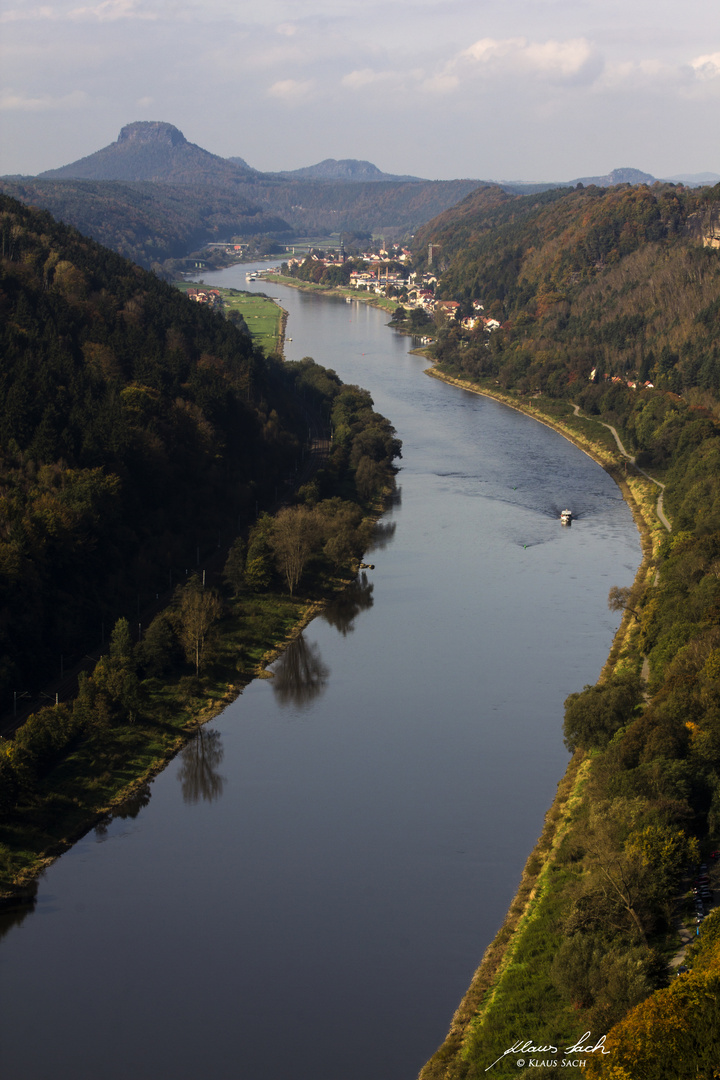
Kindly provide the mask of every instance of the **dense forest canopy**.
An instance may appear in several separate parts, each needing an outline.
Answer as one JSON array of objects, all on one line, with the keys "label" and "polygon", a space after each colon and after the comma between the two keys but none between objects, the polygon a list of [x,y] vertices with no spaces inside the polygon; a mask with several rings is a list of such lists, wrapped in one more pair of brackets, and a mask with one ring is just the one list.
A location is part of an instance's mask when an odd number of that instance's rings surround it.
[{"label": "dense forest canopy", "polygon": [[502,323],[502,331],[488,339],[481,330],[465,339],[463,359],[457,355],[458,335],[450,335],[442,342],[437,356],[460,364],[465,372],[497,376],[502,384],[562,394],[569,381],[587,381],[593,369],[600,374],[651,382],[679,394],[690,390],[720,393],[720,368],[717,336],[720,290],[720,261],[713,240],[720,203],[720,188],[690,191],[666,183],[646,187],[585,188],[549,191],[538,196],[511,197],[498,189],[483,188],[418,232],[414,246],[421,265],[428,245],[432,244],[443,269],[438,296],[460,301],[466,310],[475,300]]},{"label": "dense forest canopy", "polygon": [[192,303],[169,285],[51,218],[3,196],[0,200],[0,290],[2,367],[0,371],[0,654],[0,695],[5,709],[9,691],[55,674],[62,655],[71,655],[136,601],[166,586],[173,569],[194,565],[196,551],[218,543],[219,532],[236,528],[239,516],[270,492],[295,461],[308,423],[279,360],[266,360],[243,333],[220,315]]},{"label": "dense forest canopy", "polygon": [[24,179],[0,179],[0,190],[24,203],[45,208],[56,218],[79,229],[84,234],[144,267],[159,270],[166,260],[180,258],[210,242],[241,235],[245,237],[289,237],[292,229],[284,218],[260,208],[252,191],[242,192],[205,184],[186,186],[162,182],[77,179]]}]

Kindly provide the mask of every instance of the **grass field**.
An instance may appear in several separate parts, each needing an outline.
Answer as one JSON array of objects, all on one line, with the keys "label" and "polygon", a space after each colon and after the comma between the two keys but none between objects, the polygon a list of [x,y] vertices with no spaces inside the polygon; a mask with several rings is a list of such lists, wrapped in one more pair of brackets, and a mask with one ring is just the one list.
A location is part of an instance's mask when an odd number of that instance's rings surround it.
[{"label": "grass field", "polygon": [[[267,353],[277,352],[281,345],[281,334],[283,322],[283,311],[277,303],[267,297],[234,289],[213,287],[221,294],[223,309],[226,313],[233,310],[238,311],[244,318],[255,342]],[[185,292],[190,288],[203,288],[198,282],[175,282],[176,287]]]}]

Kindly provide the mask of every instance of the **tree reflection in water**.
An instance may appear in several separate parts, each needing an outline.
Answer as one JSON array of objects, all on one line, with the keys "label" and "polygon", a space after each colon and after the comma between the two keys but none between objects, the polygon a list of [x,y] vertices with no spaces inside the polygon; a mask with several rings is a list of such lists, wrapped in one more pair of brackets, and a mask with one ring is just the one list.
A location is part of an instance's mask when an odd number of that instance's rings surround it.
[{"label": "tree reflection in water", "polygon": [[9,904],[0,910],[0,939],[15,927],[20,925],[28,915],[34,911],[36,905],[37,883],[33,882],[23,888],[18,898],[17,904]]},{"label": "tree reflection in water", "polygon": [[283,652],[274,669],[273,689],[279,704],[283,706],[291,704],[300,707],[306,706],[321,695],[326,687],[330,672],[322,660],[317,644],[309,643],[301,633]]},{"label": "tree reflection in water", "polygon": [[379,521],[374,526],[368,551],[383,550],[390,544],[394,537],[396,531],[397,523],[390,521],[387,522]]},{"label": "tree reflection in water", "polygon": [[334,598],[322,612],[323,619],[345,636],[354,630],[354,620],[360,612],[371,608],[374,602],[373,597],[374,584],[368,582],[367,575],[363,572],[356,580]]},{"label": "tree reflection in water", "polygon": [[117,818],[123,819],[136,818],[142,809],[147,806],[151,798],[151,786],[147,781],[140,784],[127,799],[117,806],[95,826],[95,834],[98,842],[103,842],[107,837],[109,826],[112,821]]},{"label": "tree reflection in water", "polygon": [[217,770],[224,756],[220,732],[214,729],[208,729],[201,727],[194,738],[183,749],[178,772],[184,803],[195,804],[201,800],[211,802],[220,797],[224,787],[224,779]]}]

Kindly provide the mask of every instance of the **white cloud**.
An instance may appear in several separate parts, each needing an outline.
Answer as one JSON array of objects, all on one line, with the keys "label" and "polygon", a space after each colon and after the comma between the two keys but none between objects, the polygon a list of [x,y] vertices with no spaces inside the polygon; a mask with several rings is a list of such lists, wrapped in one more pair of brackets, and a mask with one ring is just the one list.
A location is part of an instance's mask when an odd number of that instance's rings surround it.
[{"label": "white cloud", "polygon": [[0,13],[0,23],[7,23],[34,20],[59,18],[56,10],[48,6],[42,6],[44,7],[17,9],[13,9]]},{"label": "white cloud", "polygon": [[129,19],[153,21],[159,18],[157,14],[139,6],[139,0],[102,0],[102,2],[93,5],[68,9],[63,7],[46,5],[19,9],[12,9],[0,14],[0,22],[8,23],[26,21],[84,21],[92,19],[102,22]]},{"label": "white cloud", "polygon": [[397,79],[397,74],[392,72],[379,72],[369,68],[363,68],[351,72],[342,77],[341,81],[343,86],[352,89],[360,89],[381,83],[386,83],[390,80]]},{"label": "white cloud", "polygon": [[129,18],[143,20],[157,20],[158,14],[149,11],[139,9],[137,0],[104,0],[100,4],[72,9],[69,13],[69,18],[74,19],[96,18],[100,21],[112,21]]},{"label": "white cloud", "polygon": [[554,82],[581,82],[593,81],[602,69],[603,61],[597,52],[585,38],[576,38],[565,40],[550,39],[544,42],[530,41],[523,37],[502,39],[482,38],[461,52],[452,66],[470,65],[471,69],[488,75],[517,77],[527,75]]},{"label": "white cloud", "polygon": [[65,95],[57,96],[48,94],[32,97],[8,90],[0,93],[0,111],[23,111],[38,112],[50,110],[59,110],[83,107],[87,104],[89,99],[86,93],[82,91],[75,91]]},{"label": "white cloud", "polygon": [[720,77],[720,51],[716,53],[700,56],[691,61],[691,66],[699,79],[714,79]]},{"label": "white cloud", "polygon": [[268,91],[268,95],[291,105],[299,105],[311,96],[314,88],[314,80],[306,80],[285,79],[276,82],[269,87]]},{"label": "white cloud", "polygon": [[676,101],[710,101],[716,98],[720,92],[720,52],[697,57],[689,62],[673,62],[652,58],[615,62],[607,65],[597,85],[599,91],[652,95],[651,99],[674,97]]},{"label": "white cloud", "polygon": [[421,88],[426,91],[433,94],[445,94],[452,93],[460,87],[460,81],[458,77],[449,73],[441,73],[424,80]]}]

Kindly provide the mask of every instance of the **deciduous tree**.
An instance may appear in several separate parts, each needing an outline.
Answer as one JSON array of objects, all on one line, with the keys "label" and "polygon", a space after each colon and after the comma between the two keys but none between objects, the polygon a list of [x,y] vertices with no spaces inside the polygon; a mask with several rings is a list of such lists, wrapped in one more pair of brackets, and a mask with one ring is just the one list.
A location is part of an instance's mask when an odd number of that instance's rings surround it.
[{"label": "deciduous tree", "polygon": [[199,578],[194,574],[187,585],[180,590],[178,609],[179,634],[187,660],[195,665],[196,676],[207,658],[208,648],[212,627],[221,614],[222,606],[220,599],[212,590],[204,588]]},{"label": "deciduous tree", "polygon": [[278,568],[285,580],[292,595],[299,582],[308,559],[319,550],[322,537],[322,529],[317,513],[305,505],[281,510],[275,520],[270,542],[274,551]]}]

